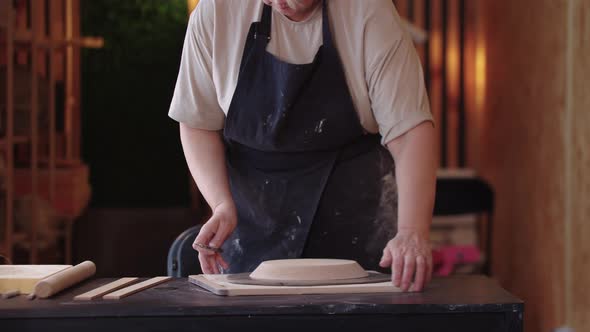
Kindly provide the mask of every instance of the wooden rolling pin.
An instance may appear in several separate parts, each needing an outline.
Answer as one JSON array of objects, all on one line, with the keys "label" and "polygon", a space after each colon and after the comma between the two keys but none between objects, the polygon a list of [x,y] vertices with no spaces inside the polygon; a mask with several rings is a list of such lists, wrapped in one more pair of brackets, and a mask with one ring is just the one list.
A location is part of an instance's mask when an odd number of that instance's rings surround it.
[{"label": "wooden rolling pin", "polygon": [[82,263],[59,272],[39,281],[35,286],[33,294],[37,297],[42,298],[47,298],[61,291],[94,275],[96,271],[96,267],[94,263],[90,261],[84,261]]}]

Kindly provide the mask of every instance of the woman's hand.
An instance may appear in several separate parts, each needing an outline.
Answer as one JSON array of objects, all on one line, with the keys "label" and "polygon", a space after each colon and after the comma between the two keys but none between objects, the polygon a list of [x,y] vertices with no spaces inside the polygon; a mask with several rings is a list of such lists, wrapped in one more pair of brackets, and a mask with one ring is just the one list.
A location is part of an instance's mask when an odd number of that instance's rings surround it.
[{"label": "woman's hand", "polygon": [[409,229],[400,229],[395,237],[389,241],[385,248],[379,265],[382,267],[391,267],[392,273],[392,281],[395,287],[399,287],[404,291],[421,291],[426,284],[431,280],[432,270],[432,254],[430,245],[428,232],[420,231]]},{"label": "woman's hand", "polygon": [[218,252],[198,246],[197,243],[215,248],[220,248],[236,227],[237,223],[237,214],[234,204],[222,203],[215,208],[211,217],[202,227],[193,244],[193,248],[199,252],[198,257],[203,273],[208,274],[220,274],[219,265],[225,269],[229,268],[228,264]]}]

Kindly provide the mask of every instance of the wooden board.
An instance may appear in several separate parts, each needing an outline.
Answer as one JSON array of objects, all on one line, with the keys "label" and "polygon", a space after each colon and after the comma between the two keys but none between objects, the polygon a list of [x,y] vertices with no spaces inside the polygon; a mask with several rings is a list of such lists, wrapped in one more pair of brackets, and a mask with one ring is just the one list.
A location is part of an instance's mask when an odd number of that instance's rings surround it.
[{"label": "wooden board", "polygon": [[23,294],[27,294],[32,293],[35,286],[38,281],[71,267],[71,265],[0,265],[0,293],[2,293],[13,290],[18,290]]},{"label": "wooden board", "polygon": [[95,299],[100,297],[106,294],[113,292],[131,284],[135,282],[139,278],[135,277],[128,277],[126,278],[121,278],[117,280],[94,289],[85,293],[75,296],[74,299],[76,301],[87,301]]},{"label": "wooden board", "polygon": [[315,294],[346,294],[369,293],[392,293],[401,292],[400,288],[394,287],[390,281],[386,282],[367,284],[343,285],[319,286],[266,286],[252,285],[232,284],[227,281],[227,275],[193,275],[189,276],[189,282],[197,285],[217,295],[224,296],[243,296],[266,295],[292,295]]},{"label": "wooden board", "polygon": [[103,296],[103,299],[110,300],[117,300],[126,297],[143,290],[157,285],[165,282],[171,279],[173,277],[155,277],[139,283],[119,290],[109,294]]}]

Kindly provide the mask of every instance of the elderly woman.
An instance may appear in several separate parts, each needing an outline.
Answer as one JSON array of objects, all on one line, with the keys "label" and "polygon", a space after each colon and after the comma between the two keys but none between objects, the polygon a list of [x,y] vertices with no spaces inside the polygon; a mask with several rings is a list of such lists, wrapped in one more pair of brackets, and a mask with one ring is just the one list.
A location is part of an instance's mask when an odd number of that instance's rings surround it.
[{"label": "elderly woman", "polygon": [[202,0],[190,17],[178,78],[168,116],[179,122],[182,145],[191,174],[212,210],[212,216],[202,227],[194,243],[204,273],[252,271],[261,261],[284,258],[313,257],[354,259],[367,269],[392,267],[392,283],[406,290],[420,291],[429,280],[432,268],[429,238],[435,187],[435,136],[419,58],[390,0]]}]

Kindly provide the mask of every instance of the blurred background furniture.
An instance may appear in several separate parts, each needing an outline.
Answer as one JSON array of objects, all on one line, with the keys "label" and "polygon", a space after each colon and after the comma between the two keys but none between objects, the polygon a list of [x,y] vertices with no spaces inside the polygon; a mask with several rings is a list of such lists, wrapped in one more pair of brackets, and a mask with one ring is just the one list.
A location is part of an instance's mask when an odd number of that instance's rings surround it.
[{"label": "blurred background furniture", "polygon": [[0,252],[16,263],[61,262],[71,262],[71,234],[72,224],[90,201],[90,191],[88,168],[81,160],[80,133],[80,48],[99,48],[103,46],[102,38],[80,36],[79,0],[26,1],[22,0],[0,0],[0,49],[3,55],[0,63]]},{"label": "blurred background furniture", "polygon": [[459,266],[455,271],[469,273],[479,272],[491,275],[492,246],[493,226],[494,192],[487,182],[470,170],[438,171],[433,223],[431,234],[431,238],[435,248],[455,248],[460,247],[477,249],[483,253],[481,260],[476,263],[472,263],[467,266]]}]

